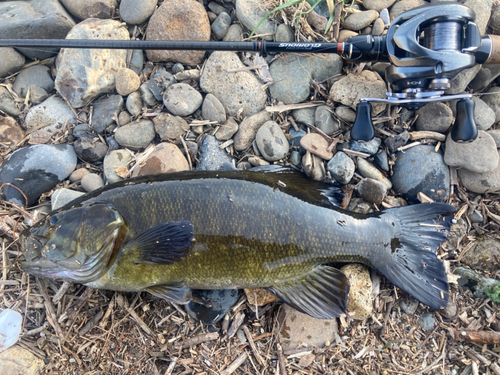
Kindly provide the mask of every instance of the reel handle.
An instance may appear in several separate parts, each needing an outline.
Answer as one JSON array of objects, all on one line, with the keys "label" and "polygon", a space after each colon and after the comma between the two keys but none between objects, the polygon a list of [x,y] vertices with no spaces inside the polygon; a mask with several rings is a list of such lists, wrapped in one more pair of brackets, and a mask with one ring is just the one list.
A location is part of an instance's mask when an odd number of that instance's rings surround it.
[{"label": "reel handle", "polygon": [[373,125],[371,117],[371,111],[372,107],[370,103],[365,101],[357,103],[356,112],[356,117],[353,126],[351,130],[351,138],[356,141],[369,141],[374,138],[375,134]]},{"label": "reel handle", "polygon": [[451,131],[451,137],[453,141],[466,143],[474,141],[477,137],[478,133],[474,118],[474,113],[475,103],[470,99],[463,99],[457,102],[457,112],[456,119]]}]

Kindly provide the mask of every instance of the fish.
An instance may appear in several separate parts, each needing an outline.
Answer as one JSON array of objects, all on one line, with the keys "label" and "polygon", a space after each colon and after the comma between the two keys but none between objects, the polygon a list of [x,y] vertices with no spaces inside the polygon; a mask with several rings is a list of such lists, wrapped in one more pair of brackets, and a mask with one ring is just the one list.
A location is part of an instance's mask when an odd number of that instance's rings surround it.
[{"label": "fish", "polygon": [[219,172],[182,172],[134,178],[109,185],[82,196],[50,214],[22,235],[25,260],[20,265],[24,271],[35,276],[83,284],[95,288],[128,292],[147,292],[174,303],[187,305],[193,298],[193,289],[264,288],[274,293],[285,303],[315,318],[330,319],[345,313],[350,284],[345,275],[335,267],[336,263],[349,262],[361,263],[373,268],[393,284],[432,309],[445,309],[448,299],[448,284],[445,268],[434,252],[448,235],[456,208],[444,203],[428,203],[392,208],[367,214],[359,214],[342,209],[337,205],[343,196],[340,187],[326,182],[314,182],[292,169],[274,172],[225,171]]}]

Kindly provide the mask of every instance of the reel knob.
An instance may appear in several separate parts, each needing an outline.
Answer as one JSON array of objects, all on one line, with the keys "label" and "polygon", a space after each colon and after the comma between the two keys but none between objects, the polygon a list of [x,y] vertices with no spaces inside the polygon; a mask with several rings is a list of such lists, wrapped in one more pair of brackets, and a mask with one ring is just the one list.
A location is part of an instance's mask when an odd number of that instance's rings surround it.
[{"label": "reel knob", "polygon": [[351,138],[356,141],[369,141],[374,138],[375,134],[373,124],[371,118],[371,111],[372,107],[369,102],[358,102],[356,109],[356,117],[353,126],[351,130]]},{"label": "reel knob", "polygon": [[465,143],[474,141],[477,138],[478,132],[474,119],[474,113],[475,103],[470,99],[463,99],[457,102],[457,112],[456,119],[451,131],[451,137],[453,141],[458,142],[465,142]]}]

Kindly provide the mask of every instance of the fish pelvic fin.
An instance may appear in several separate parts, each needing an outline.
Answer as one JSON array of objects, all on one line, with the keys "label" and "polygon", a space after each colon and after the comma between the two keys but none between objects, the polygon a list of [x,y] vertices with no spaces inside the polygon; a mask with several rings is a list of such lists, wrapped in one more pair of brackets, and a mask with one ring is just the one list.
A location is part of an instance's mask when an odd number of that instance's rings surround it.
[{"label": "fish pelvic fin", "polygon": [[280,283],[268,288],[272,292],[285,302],[301,312],[320,319],[330,319],[335,318],[346,312],[346,306],[350,285],[346,277],[341,271],[329,266],[320,265],[316,267],[311,271],[304,275]]},{"label": "fish pelvic fin", "polygon": [[387,251],[380,256],[376,254],[370,260],[373,266],[392,283],[422,303],[436,310],[445,308],[449,299],[447,277],[444,265],[435,253],[442,241],[448,236],[455,207],[442,203],[428,203],[395,208],[384,211],[380,218],[385,220],[399,223],[399,228],[395,232],[390,244],[385,247]]},{"label": "fish pelvic fin", "polygon": [[145,289],[148,292],[155,296],[177,304],[185,304],[189,303],[192,299],[192,293],[190,288],[174,284],[172,285],[159,285],[151,286]]}]

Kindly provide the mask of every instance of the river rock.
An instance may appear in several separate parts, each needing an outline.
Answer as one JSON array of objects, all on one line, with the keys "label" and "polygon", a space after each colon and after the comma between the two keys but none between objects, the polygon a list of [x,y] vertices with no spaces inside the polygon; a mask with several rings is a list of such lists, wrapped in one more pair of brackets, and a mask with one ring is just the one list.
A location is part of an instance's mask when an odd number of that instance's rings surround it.
[{"label": "river rock", "polygon": [[459,167],[478,173],[482,173],[489,172],[497,168],[499,161],[498,154],[496,148],[496,144],[494,140],[490,135],[483,131],[478,131],[478,137],[473,142],[465,143],[459,143],[455,142],[451,139],[451,135],[448,135],[445,146],[444,162],[448,165],[454,167]]},{"label": "river rock", "polygon": [[204,120],[215,121],[220,124],[224,123],[226,120],[226,113],[224,108],[221,102],[212,94],[207,94],[203,102],[202,109],[202,117]]},{"label": "river rock", "polygon": [[144,63],[144,54],[142,50],[133,50],[132,55],[130,62],[130,69],[134,71],[138,76],[143,69]]},{"label": "river rock", "polygon": [[98,189],[104,186],[104,182],[102,178],[97,174],[93,173],[89,173],[82,177],[81,182],[81,186],[86,192],[90,192]]},{"label": "river rock", "polygon": [[461,259],[462,264],[474,269],[481,271],[487,271],[494,272],[498,270],[498,259],[500,256],[500,242],[497,238],[480,237],[475,243],[472,248],[469,249]]},{"label": "river rock", "polygon": [[270,115],[267,111],[263,111],[248,117],[243,120],[240,125],[238,130],[234,136],[234,148],[238,151],[242,151],[250,147],[256,135],[258,130],[263,124],[271,119]]},{"label": "river rock", "polygon": [[177,83],[177,82],[173,75],[163,69],[159,69],[148,83],[148,87],[158,101],[162,101],[164,92],[167,88],[173,84]]},{"label": "river rock", "polygon": [[399,148],[405,146],[408,141],[410,137],[410,136],[407,130],[403,131],[403,132],[392,137],[388,137],[384,140],[384,144],[385,144],[388,150],[388,152],[392,153],[392,154],[397,152]]},{"label": "river rock", "polygon": [[295,120],[296,121],[305,124],[313,126],[315,126],[315,114],[316,110],[313,106],[313,108],[304,108],[293,110],[292,115]]},{"label": "river rock", "polygon": [[351,108],[343,106],[338,106],[340,107],[335,108],[335,114],[342,120],[348,122],[354,122],[356,117],[356,112],[351,109]]},{"label": "river rock", "polygon": [[474,79],[470,82],[469,86],[474,92],[480,91],[486,87],[497,78],[500,74],[500,63],[494,63],[492,64],[483,64]]},{"label": "river rock", "polygon": [[481,68],[481,65],[477,64],[470,68],[461,70],[455,77],[450,80],[450,89],[445,90],[445,94],[450,94],[448,95],[463,93],[466,89],[468,85],[474,78],[478,72]]},{"label": "river rock", "polygon": [[200,80],[200,87],[207,93],[211,93],[218,98],[223,105],[228,116],[235,117],[242,116],[244,117],[253,115],[259,112],[264,108],[267,98],[266,91],[261,89],[261,84],[254,74],[248,71],[229,72],[229,70],[237,70],[245,67],[236,53],[232,52],[217,51],[212,53],[206,61]]},{"label": "river rock", "polygon": [[295,42],[295,38],[294,33],[292,29],[289,25],[283,24],[279,24],[281,25],[278,25],[275,37],[275,41],[278,42]]},{"label": "river rock", "polygon": [[495,35],[497,35],[500,30],[500,8],[497,3],[493,8],[489,24]]},{"label": "river rock", "polygon": [[419,131],[432,131],[436,132],[445,133],[450,127],[453,121],[453,115],[452,111],[449,106],[443,103],[439,102],[433,102],[427,104],[416,111],[418,117],[416,121],[417,129]]},{"label": "river rock", "polygon": [[231,139],[236,132],[237,132],[239,127],[237,122],[232,118],[229,118],[219,129],[215,135],[216,138],[221,141],[225,141]]},{"label": "river rock", "polygon": [[321,158],[307,151],[303,156],[301,162],[304,173],[311,179],[315,181],[323,181],[326,175],[325,167]]},{"label": "river rock", "polygon": [[[274,34],[276,31],[277,25],[268,19],[267,14],[271,9],[264,9],[265,5],[264,3],[258,0],[236,0],[236,14],[238,19],[248,30],[253,31],[260,22],[263,21],[256,30],[254,34]],[[273,39],[272,35],[266,35],[263,39],[270,41],[274,40]]]},{"label": "river rock", "polygon": [[130,24],[138,25],[143,23],[147,21],[153,13],[156,7],[158,0],[142,0],[139,2],[135,0],[122,0],[120,3],[120,15],[124,21]]},{"label": "river rock", "polygon": [[[0,2],[0,34],[2,39],[64,39],[70,30],[75,24],[72,18],[60,3],[56,0],[46,0],[44,1],[4,1]],[[20,48],[19,51],[30,58],[35,58],[42,60],[52,56],[57,53],[58,49],[50,49]]]},{"label": "river rock", "polygon": [[475,16],[475,22],[478,26],[480,35],[484,35],[486,32],[486,28],[488,24],[491,15],[493,3],[492,0],[467,0],[462,4],[474,10]]},{"label": "river rock", "polygon": [[133,70],[126,68],[122,68],[118,70],[118,71],[115,77],[116,85],[116,90],[120,95],[125,96],[129,95],[130,93],[134,92],[139,89],[141,83],[138,75]]},{"label": "river rock", "polygon": [[55,190],[51,196],[51,209],[56,210],[66,205],[76,199],[85,194],[82,192],[66,188],[61,188]]},{"label": "river rock", "polygon": [[54,87],[54,82],[49,68],[43,65],[38,64],[27,68],[22,70],[17,76],[12,88],[15,93],[24,98],[26,95],[30,86],[32,85],[36,85],[42,88],[49,93],[53,91]]},{"label": "river rock", "polygon": [[360,197],[366,201],[371,203],[380,204],[384,199],[387,193],[387,188],[382,182],[369,178],[364,178],[357,184],[356,189]]},{"label": "river rock", "polygon": [[325,160],[329,160],[333,158],[333,153],[327,150],[328,146],[329,146],[328,141],[319,134],[315,133],[309,133],[302,137],[300,141],[300,145],[306,150],[310,152],[315,155],[316,155]]},{"label": "river rock", "polygon": [[163,96],[163,101],[166,107],[173,115],[184,116],[192,115],[201,105],[203,101],[202,95],[195,89],[189,85],[184,83],[178,83],[172,85],[167,88]]},{"label": "river rock", "polygon": [[219,143],[215,137],[208,135],[204,139],[201,146],[199,160],[196,170],[205,171],[210,171],[225,170],[225,166],[227,163],[232,164],[232,159],[224,150],[219,148]]},{"label": "river rock", "polygon": [[327,135],[331,135],[340,129],[340,124],[337,120],[333,118],[330,107],[326,106],[320,106],[316,108],[315,115],[315,126],[317,127]]},{"label": "river rock", "polygon": [[388,189],[392,189],[392,184],[390,180],[371,163],[360,157],[357,157],[357,163],[358,171],[363,177],[367,178],[371,178],[379,181],[383,183]]},{"label": "river rock", "polygon": [[132,159],[132,155],[126,150],[112,150],[109,154],[105,156],[103,163],[103,167],[105,179],[107,183],[112,183],[120,181],[128,170],[128,166]]},{"label": "river rock", "polygon": [[390,17],[391,21],[401,14],[415,8],[421,6],[429,4],[426,1],[422,0],[400,0],[393,5],[390,11]]},{"label": "river rock", "polygon": [[155,149],[139,167],[135,169],[132,175],[133,176],[153,175],[163,173],[168,173],[189,170],[189,165],[187,160],[179,148],[173,144],[164,142],[157,145]]},{"label": "river rock", "polygon": [[112,95],[108,97],[104,96],[93,103],[93,107],[92,120],[93,128],[98,134],[103,134],[108,126],[115,123],[118,113],[122,110],[124,103],[123,97],[120,95]]},{"label": "river rock", "polygon": [[352,198],[347,208],[348,211],[352,211],[353,212],[362,214],[366,214],[374,212],[373,205],[368,202],[365,201],[361,198],[360,198],[354,197],[356,198]]},{"label": "river rock", "polygon": [[497,149],[500,148],[500,129],[495,129],[487,132],[494,140],[497,146]]},{"label": "river rock", "polygon": [[418,192],[422,192],[433,200],[441,202],[446,202],[448,198],[450,189],[450,178],[449,169],[445,163],[441,152],[435,152],[434,146],[428,145],[420,145],[408,149],[403,152],[398,152],[396,155],[397,159],[393,167],[392,183],[396,192],[413,203],[418,203],[417,196]]},{"label": "river rock", "polygon": [[368,10],[366,11],[362,11],[351,14],[344,20],[343,25],[344,28],[349,30],[358,31],[368,26],[375,20],[378,18],[379,14],[376,10]]},{"label": "river rock", "polygon": [[432,313],[426,312],[419,317],[418,322],[420,326],[424,331],[429,332],[433,330],[435,325],[435,319]]},{"label": "river rock", "polygon": [[386,151],[382,149],[381,151],[374,155],[374,163],[381,169],[386,172],[389,172],[390,168],[389,167],[388,156]]},{"label": "river rock", "polygon": [[90,172],[88,169],[84,168],[79,168],[74,171],[73,171],[69,177],[70,182],[72,182],[72,183],[81,181],[82,178],[86,175],[90,173]]},{"label": "river rock", "polygon": [[419,303],[419,301],[412,297],[408,295],[404,297],[399,299],[399,304],[401,308],[405,313],[409,315],[413,315],[416,311],[418,307]]},{"label": "river rock", "polygon": [[99,140],[97,136],[90,133],[80,134],[80,137],[75,141],[74,145],[75,151],[79,158],[87,162],[93,163],[102,160],[106,154],[108,150],[108,146]]},{"label": "river rock", "polygon": [[349,142],[349,146],[350,150],[357,151],[358,151],[369,154],[369,155],[373,155],[377,153],[382,141],[379,137],[375,137],[372,140],[368,141],[358,141],[352,140]]},{"label": "river rock", "polygon": [[[62,49],[58,57],[58,67],[55,85],[58,92],[69,101],[73,107],[78,108],[85,106],[100,94],[115,91],[115,77],[118,69],[125,67],[127,50],[93,49]],[[102,39],[129,40],[129,33],[122,23],[112,20],[87,19],[73,28],[68,35],[66,39]]]},{"label": "river rock", "polygon": [[[460,169],[458,172],[460,179],[467,190],[480,194],[491,193],[500,193],[500,163],[494,170],[484,173],[477,173],[464,169]],[[498,155],[500,158],[500,153]]]},{"label": "river rock", "polygon": [[27,203],[22,194],[16,189],[9,186],[5,186],[2,191],[5,200],[9,201],[23,207],[26,203],[29,206],[37,202],[40,195],[50,190],[58,183],[68,177],[76,167],[77,159],[73,146],[64,144],[54,145],[47,145],[41,144],[22,148],[15,151],[5,160],[0,168],[0,185],[7,183],[13,184],[23,191],[29,201]]},{"label": "river rock", "polygon": [[[348,106],[354,109],[361,99],[366,97],[375,98],[386,98],[386,84],[377,73],[365,70],[358,74],[350,74],[346,77],[340,79],[333,84],[330,90],[330,99]],[[385,108],[385,104],[372,104],[372,116],[381,113]]]},{"label": "river rock", "polygon": [[391,7],[394,4],[395,0],[363,0],[363,5],[366,9],[373,10],[380,12],[384,9]]},{"label": "river rock", "polygon": [[[142,113],[142,109],[144,104],[143,101],[143,96],[140,91],[136,91],[136,92],[130,94],[127,98],[126,103],[126,107],[128,111],[132,116],[136,116]],[[152,97],[153,95],[146,86],[146,88],[149,92]]]},{"label": "river rock", "polygon": [[22,348],[18,345],[15,345],[0,353],[0,373],[7,375],[38,375],[42,373],[44,365],[44,361],[33,354],[27,349]]},{"label": "river rock", "polygon": [[34,104],[39,104],[45,100],[49,97],[49,94],[42,88],[35,85],[31,85],[28,89],[29,95],[28,99]]},{"label": "river rock", "polygon": [[168,113],[160,113],[159,115],[153,118],[154,126],[156,131],[162,140],[177,140],[187,132],[190,128],[189,124],[182,118],[178,116],[174,116]]},{"label": "river rock", "polygon": [[347,303],[347,309],[351,318],[358,320],[363,320],[371,315],[373,308],[371,293],[372,293],[372,282],[370,277],[370,273],[367,268],[359,264],[350,264],[341,268],[341,270],[347,278],[349,280],[350,286]]},{"label": "river rock", "polygon": [[486,95],[483,96],[482,99],[494,112],[495,114],[495,123],[499,122],[500,120],[500,87],[490,87],[489,89],[485,90]]},{"label": "river rock", "polygon": [[[194,0],[170,0],[165,2],[154,12],[149,21],[146,33],[147,40],[164,40],[206,41],[210,41],[210,23],[205,9],[202,4]],[[206,51],[158,50],[148,50],[146,53],[150,61],[157,62],[171,61],[178,62],[189,65],[195,65],[201,63]]]},{"label": "river rock", "polygon": [[0,77],[4,77],[20,70],[23,66],[25,62],[25,56],[18,52],[13,48],[9,47],[0,47],[0,54],[2,58],[0,62]]},{"label": "river rock", "polygon": [[227,33],[228,30],[231,24],[231,17],[228,13],[223,12],[221,13],[220,13],[212,24],[211,29],[216,40],[222,40]]},{"label": "river rock", "polygon": [[338,182],[342,184],[348,184],[351,180],[354,174],[355,170],[355,163],[348,155],[341,151],[338,151],[328,163],[327,165],[327,169],[331,174],[332,177]]},{"label": "river rock", "polygon": [[[77,120],[73,112],[64,100],[55,95],[50,97],[40,104],[33,107],[27,113],[25,120],[25,124],[28,130],[38,127],[43,124],[49,124],[39,129],[50,132],[54,132],[58,130],[63,130],[66,125],[75,124]],[[33,134],[39,133],[36,130]]]},{"label": "river rock", "polygon": [[378,36],[382,35],[385,29],[385,25],[384,21],[380,18],[378,18],[374,21],[373,25],[372,32],[371,34],[374,36]]},{"label": "river rock", "polygon": [[267,121],[259,128],[256,134],[256,141],[258,148],[264,159],[271,162],[283,159],[288,154],[289,148],[288,140],[287,140],[283,131],[277,123],[273,121]]},{"label": "river rock", "polygon": [[133,150],[138,150],[148,146],[150,142],[154,139],[155,135],[155,129],[152,121],[144,119],[123,126],[118,128],[115,133],[115,140],[123,147],[129,148]]},{"label": "river rock", "polygon": [[10,147],[12,149],[23,139],[25,135],[23,129],[20,127],[15,119],[11,117],[6,117],[0,116],[0,143],[4,146]]},{"label": "river rock", "polygon": [[357,32],[345,29],[342,29],[339,34],[338,43],[347,42],[351,37],[359,35],[358,34]]},{"label": "river rock", "polygon": [[[495,122],[495,113],[492,108],[488,105],[481,99],[475,96],[471,98],[475,105],[474,112],[474,120],[476,124],[478,130],[488,130]],[[450,107],[453,113],[453,116],[456,116],[456,109],[457,101],[450,101]]]},{"label": "river rock", "polygon": [[111,18],[114,14],[115,10],[118,6],[117,0],[88,0],[84,1],[76,0],[61,0],[61,2],[70,13],[77,18],[82,20],[90,18],[96,18],[107,19]]}]

